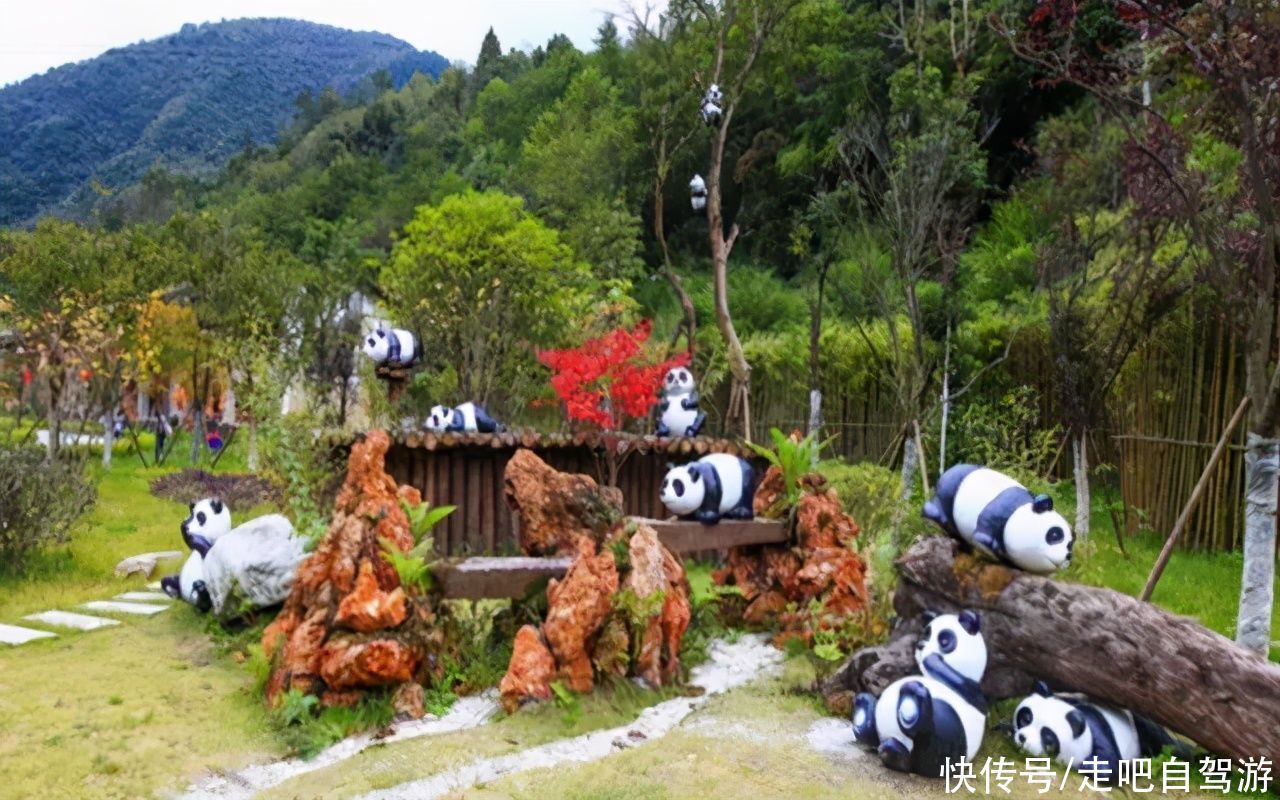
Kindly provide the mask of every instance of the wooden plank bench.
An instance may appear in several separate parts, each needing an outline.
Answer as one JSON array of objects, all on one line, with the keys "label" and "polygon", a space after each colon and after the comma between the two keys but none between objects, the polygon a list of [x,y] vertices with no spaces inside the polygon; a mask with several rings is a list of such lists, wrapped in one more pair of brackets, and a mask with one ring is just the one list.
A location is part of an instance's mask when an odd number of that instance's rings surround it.
[{"label": "wooden plank bench", "polygon": [[[445,599],[513,599],[526,597],[539,582],[562,577],[573,561],[567,557],[536,558],[532,557],[475,557],[437,566],[435,572]],[[711,526],[680,520],[635,519],[653,528],[664,545],[675,554],[712,550],[721,550],[750,545],[784,543],[788,541],[786,526],[782,521],[764,520],[741,521],[725,520]]]}]

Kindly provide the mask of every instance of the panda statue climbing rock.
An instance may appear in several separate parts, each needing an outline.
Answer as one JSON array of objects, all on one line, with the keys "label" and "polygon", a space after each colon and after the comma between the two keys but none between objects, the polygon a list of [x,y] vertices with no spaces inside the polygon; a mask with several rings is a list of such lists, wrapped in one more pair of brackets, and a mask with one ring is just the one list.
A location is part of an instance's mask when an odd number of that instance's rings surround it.
[{"label": "panda statue climbing rock", "polygon": [[379,327],[367,335],[362,343],[362,351],[378,365],[396,368],[411,367],[422,358],[422,348],[420,340],[411,331]]},{"label": "panda statue climbing rock", "polygon": [[431,410],[425,426],[430,430],[436,432],[492,433],[504,431],[506,427],[491,418],[483,407],[471,402],[466,402],[454,408],[436,404]]},{"label": "panda statue climbing rock", "polygon": [[1028,489],[1007,475],[987,468],[966,464],[950,467],[939,479],[935,496],[924,505],[923,516],[939,525],[945,531],[992,555],[1028,572],[1049,574],[1069,565],[1074,539],[1068,522],[1054,509],[1052,499],[1046,495],[1033,496]]},{"label": "panda statue climbing rock", "polygon": [[189,516],[179,525],[183,540],[192,550],[178,575],[168,576],[161,579],[161,588],[166,594],[189,603],[202,612],[207,612],[211,607],[203,566],[204,556],[192,546],[193,537],[199,537],[211,545],[230,532],[232,528],[229,508],[219,498],[208,498],[189,504]]},{"label": "panda statue climbing rock", "polygon": [[728,454],[718,453],[708,455],[686,465],[672,467],[665,476],[661,491],[661,500],[670,512],[684,519],[696,520],[705,524],[715,524],[723,517],[739,520],[753,519],[753,500],[756,487],[754,469],[748,461]]},{"label": "panda statue climbing rock", "polygon": [[663,387],[663,398],[658,405],[659,415],[655,435],[662,437],[690,437],[697,436],[705,422],[706,416],[699,408],[699,398],[695,388],[693,376],[687,368],[677,367],[668,371],[665,377]]},{"label": "panda statue climbing rock", "polygon": [[1055,694],[1042,682],[1037,682],[1034,693],[1019,703],[1014,715],[1013,739],[1018,747],[1032,757],[1050,757],[1101,782],[1113,781],[1118,777],[1120,761],[1159,756],[1167,748],[1190,750],[1154,722],[1132,712],[1098,704],[1079,694]]},{"label": "panda statue climbing rock", "polygon": [[232,529],[229,509],[218,499],[205,499],[191,505],[191,514],[181,525],[183,539],[192,551],[180,574],[162,579],[162,588],[167,594],[190,603],[201,611],[212,611],[219,616],[238,616],[245,610],[270,606],[282,602],[290,590],[299,565],[306,556],[304,540],[295,535],[292,523],[282,515],[272,514],[257,518]]},{"label": "panda statue climbing rock", "polygon": [[958,614],[924,615],[926,625],[915,651],[921,675],[904,677],[887,686],[878,699],[866,692],[856,696],[852,716],[855,741],[864,748],[876,750],[884,764],[893,770],[940,778],[945,765],[963,758],[972,760],[980,747],[986,725],[987,703],[979,685],[986,668],[987,652],[977,613],[966,610]]}]

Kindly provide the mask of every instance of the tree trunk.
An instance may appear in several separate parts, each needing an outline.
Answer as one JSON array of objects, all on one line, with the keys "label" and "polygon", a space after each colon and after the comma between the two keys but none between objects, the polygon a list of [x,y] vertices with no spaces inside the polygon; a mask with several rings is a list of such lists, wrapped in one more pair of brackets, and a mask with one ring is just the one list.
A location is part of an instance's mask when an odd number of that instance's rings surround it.
[{"label": "tree trunk", "polygon": [[682,329],[686,335],[686,352],[692,353],[695,348],[696,326],[696,311],[692,301],[679,276],[674,270],[665,234],[665,178],[666,141],[664,136],[660,143],[659,157],[660,162],[654,183],[654,215],[653,230],[662,253],[664,275],[677,297],[682,310],[683,320],[681,328],[677,330],[672,342],[676,342]]},{"label": "tree trunk", "polygon": [[941,412],[939,448],[939,469],[938,474],[939,478],[947,470],[946,456],[948,423],[951,402],[949,384],[950,339],[951,331],[950,324],[948,324],[946,336],[943,372],[942,377]]},{"label": "tree trunk", "polygon": [[199,404],[193,404],[192,431],[192,440],[190,454],[190,463],[194,466],[198,465],[201,454],[201,449],[204,443],[204,413],[203,406]]},{"label": "tree trunk", "polygon": [[903,439],[903,459],[901,471],[900,498],[894,513],[893,528],[893,534],[895,546],[895,553],[899,552],[904,542],[903,529],[906,514],[909,508],[918,469],[917,461],[919,452],[910,433],[904,430]]},{"label": "tree trunk", "polygon": [[739,231],[735,222],[726,237],[722,205],[721,174],[730,116],[727,112],[713,140],[710,166],[708,172],[708,197],[707,201],[708,233],[713,265],[714,287],[714,302],[718,326],[725,343],[727,359],[732,378],[728,412],[726,416],[726,433],[738,432],[747,442],[751,440],[750,417],[750,369],[732,319],[727,297],[727,261]]},{"label": "tree trunk", "polygon": [[112,462],[112,454],[115,441],[115,419],[114,414],[109,413],[104,417],[105,421],[103,440],[103,449],[102,464],[105,469],[110,469]]},{"label": "tree trunk", "polygon": [[1090,486],[1087,446],[1087,429],[1082,427],[1077,435],[1072,441],[1073,467],[1076,495],[1076,515],[1074,535],[1081,542],[1088,541],[1090,526],[1090,513],[1091,509]]},{"label": "tree trunk", "polygon": [[1263,438],[1250,431],[1247,439],[1246,464],[1247,490],[1245,508],[1244,562],[1238,615],[1236,640],[1239,645],[1266,658],[1270,647],[1275,568],[1277,491],[1277,476],[1280,459],[1280,440]]},{"label": "tree trunk", "polygon": [[246,465],[249,472],[257,472],[260,464],[260,459],[257,432],[257,426],[256,419],[251,417],[248,423],[249,433],[249,439]]},{"label": "tree trunk", "polygon": [[[1116,591],[1072,584],[1015,570],[962,553],[959,542],[939,535],[918,543],[897,563],[901,579],[893,601],[903,620],[915,620],[924,609],[943,612],[966,608],[978,610],[989,657],[988,673],[1009,676],[1024,673],[1064,689],[1084,690],[1097,700],[1141,713],[1222,757],[1280,759],[1280,665],[1269,663],[1188,618],[1177,616]],[[896,678],[918,672],[909,648],[899,642],[858,653],[827,683],[828,694],[864,687],[875,692]],[[996,700],[1025,691],[1025,681],[1013,680],[990,696]],[[875,665],[874,684],[864,683],[871,665]]]},{"label": "tree trunk", "polygon": [[[828,262],[824,260],[819,272],[816,298],[811,308],[811,319],[809,343],[810,391],[810,406],[807,433],[816,436],[821,427],[822,395],[820,381],[821,329],[822,325],[826,275],[828,268]],[[814,451],[814,467],[817,465],[818,452]]]}]

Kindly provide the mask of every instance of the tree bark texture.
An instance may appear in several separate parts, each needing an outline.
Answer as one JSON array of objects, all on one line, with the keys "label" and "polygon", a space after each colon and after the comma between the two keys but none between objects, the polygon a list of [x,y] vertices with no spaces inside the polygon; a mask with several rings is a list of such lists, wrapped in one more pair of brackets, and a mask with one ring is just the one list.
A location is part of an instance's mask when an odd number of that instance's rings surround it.
[{"label": "tree bark texture", "polygon": [[1236,643],[1264,658],[1269,650],[1274,591],[1276,539],[1277,482],[1280,459],[1280,441],[1250,433],[1247,440],[1246,461],[1246,487],[1244,562],[1237,623]]}]

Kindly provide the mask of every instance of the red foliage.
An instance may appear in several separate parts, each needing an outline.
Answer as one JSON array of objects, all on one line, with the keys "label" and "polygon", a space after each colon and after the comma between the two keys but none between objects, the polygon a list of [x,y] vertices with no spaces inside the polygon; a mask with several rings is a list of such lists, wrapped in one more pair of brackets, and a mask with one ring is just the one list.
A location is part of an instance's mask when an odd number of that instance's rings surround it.
[{"label": "red foliage", "polygon": [[652,323],[643,319],[633,329],[618,328],[602,336],[588,340],[577,348],[539,351],[539,361],[552,370],[551,385],[564,404],[570,419],[591,423],[604,430],[620,430],[628,418],[638,419],[647,416],[666,372],[672,368],[689,364],[689,353],[683,353],[664,361],[652,362],[643,347],[651,333]]}]

